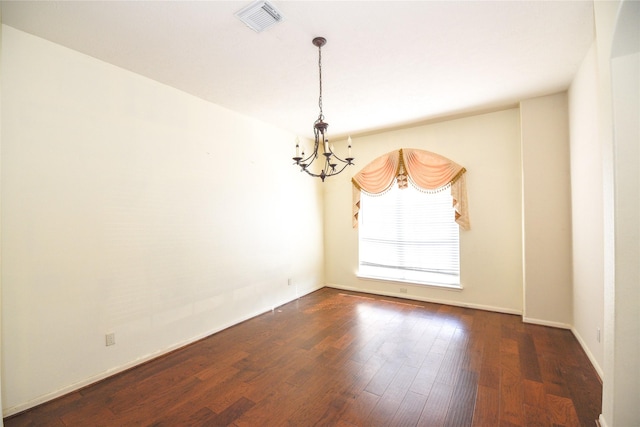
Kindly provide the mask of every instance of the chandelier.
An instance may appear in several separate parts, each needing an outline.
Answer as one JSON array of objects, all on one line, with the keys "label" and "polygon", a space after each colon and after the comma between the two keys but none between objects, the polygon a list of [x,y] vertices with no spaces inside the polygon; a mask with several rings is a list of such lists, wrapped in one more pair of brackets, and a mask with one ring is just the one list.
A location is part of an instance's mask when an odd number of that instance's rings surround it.
[{"label": "chandelier", "polygon": [[[339,174],[349,165],[353,165],[354,158],[351,155],[351,137],[348,138],[348,151],[347,156],[344,160],[336,155],[326,136],[328,125],[324,120],[322,101],[322,72],[321,49],[326,43],[326,39],[322,37],[317,37],[312,40],[313,45],[318,46],[319,91],[319,114],[317,119],[314,124],[314,131],[315,139],[313,152],[307,157],[305,157],[304,149],[300,150],[300,143],[296,137],[296,155],[293,159],[296,165],[300,166],[301,170],[314,177],[320,177],[323,183],[326,177]],[[322,142],[322,154],[324,157],[324,164],[320,173],[315,173],[309,168],[319,156],[320,145]]]}]

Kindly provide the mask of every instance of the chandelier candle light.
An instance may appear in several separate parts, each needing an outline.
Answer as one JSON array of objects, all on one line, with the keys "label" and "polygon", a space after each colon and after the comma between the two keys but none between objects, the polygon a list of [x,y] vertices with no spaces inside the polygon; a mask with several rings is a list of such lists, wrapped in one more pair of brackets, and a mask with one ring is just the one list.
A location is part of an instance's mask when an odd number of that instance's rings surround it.
[{"label": "chandelier candle light", "polygon": [[[326,39],[322,37],[316,37],[311,41],[318,48],[319,88],[319,114],[317,119],[314,124],[314,131],[315,139],[313,152],[309,156],[305,158],[304,148],[300,152],[300,146],[299,139],[296,137],[296,155],[293,159],[296,165],[300,166],[301,170],[314,177],[320,177],[323,183],[326,177],[336,175],[340,173],[349,165],[353,165],[353,159],[351,152],[352,145],[350,136],[348,139],[348,153],[346,158],[342,159],[334,153],[333,148],[326,137],[326,132],[329,124],[325,122],[322,107],[322,72],[321,49],[326,43]],[[309,168],[318,157],[320,142],[321,140],[323,144],[323,154],[325,158],[324,166],[319,174],[312,172]],[[336,169],[339,161],[342,167]]]}]

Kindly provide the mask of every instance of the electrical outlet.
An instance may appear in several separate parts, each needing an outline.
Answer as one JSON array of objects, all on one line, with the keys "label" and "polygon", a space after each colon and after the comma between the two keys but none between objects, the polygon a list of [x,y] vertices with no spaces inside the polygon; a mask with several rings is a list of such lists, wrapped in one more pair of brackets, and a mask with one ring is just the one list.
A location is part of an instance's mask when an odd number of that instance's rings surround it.
[{"label": "electrical outlet", "polygon": [[600,328],[597,328],[597,342],[600,343],[601,341],[601,332]]},{"label": "electrical outlet", "polygon": [[400,293],[405,293],[406,295],[407,291],[407,288],[400,288]]},{"label": "electrical outlet", "polygon": [[105,336],[105,344],[106,346],[110,346],[115,345],[115,333],[107,333]]},{"label": "electrical outlet", "polygon": [[290,278],[288,278],[287,282],[288,286],[291,286],[292,282],[292,279]]}]

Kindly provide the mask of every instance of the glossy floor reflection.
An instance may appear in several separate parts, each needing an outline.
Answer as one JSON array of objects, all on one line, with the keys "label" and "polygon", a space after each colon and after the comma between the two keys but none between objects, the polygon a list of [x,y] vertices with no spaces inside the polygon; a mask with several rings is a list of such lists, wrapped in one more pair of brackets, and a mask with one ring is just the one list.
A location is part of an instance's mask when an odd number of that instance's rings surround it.
[{"label": "glossy floor reflection", "polygon": [[519,316],[334,290],[328,287],[165,356],[4,421],[6,426],[92,426],[157,425],[308,426],[315,425],[338,426],[566,426],[593,425],[600,412],[601,384],[582,349],[569,331],[523,324]]}]

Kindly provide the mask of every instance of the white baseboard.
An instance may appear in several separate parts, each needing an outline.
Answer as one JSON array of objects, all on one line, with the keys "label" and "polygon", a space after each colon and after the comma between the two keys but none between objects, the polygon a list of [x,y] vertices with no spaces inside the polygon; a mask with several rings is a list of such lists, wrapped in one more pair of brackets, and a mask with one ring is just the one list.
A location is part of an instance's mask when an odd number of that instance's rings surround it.
[{"label": "white baseboard", "polygon": [[412,300],[462,307],[509,314],[522,315],[522,311],[499,307],[476,304],[455,301],[436,299],[438,298],[428,298],[400,293],[380,291],[374,291],[352,287],[334,284],[326,284],[326,286],[332,288],[364,293],[378,295],[388,296]]},{"label": "white baseboard", "polygon": [[280,302],[270,307],[267,307],[238,319],[178,343],[169,347],[146,355],[120,366],[112,368],[78,382],[69,385],[60,389],[20,404],[2,410],[2,416],[7,417],[17,414],[54,399],[73,392],[117,374],[167,354],[238,324],[273,310],[278,307],[295,300],[303,296],[321,289],[324,285],[320,285],[316,287],[304,290],[302,293],[291,299],[284,299]]},{"label": "white baseboard", "polygon": [[539,325],[571,330],[572,329],[572,325],[560,322],[550,321],[539,319],[531,318],[523,316],[523,322],[526,323],[534,324]]},{"label": "white baseboard", "polygon": [[591,352],[583,339],[576,329],[572,327],[571,331],[581,346],[601,380],[601,383],[604,377],[602,368],[599,365],[597,361]]},{"label": "white baseboard", "polygon": [[605,420],[603,414],[600,414],[598,420],[600,427],[608,427],[608,425]]}]

